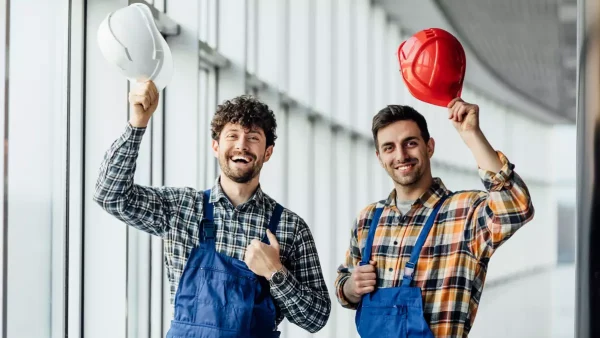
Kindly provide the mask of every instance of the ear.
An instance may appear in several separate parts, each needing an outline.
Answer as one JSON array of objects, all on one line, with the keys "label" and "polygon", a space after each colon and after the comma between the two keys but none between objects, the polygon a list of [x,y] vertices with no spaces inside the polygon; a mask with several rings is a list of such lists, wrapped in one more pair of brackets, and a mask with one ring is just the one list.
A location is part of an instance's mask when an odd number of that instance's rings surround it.
[{"label": "ear", "polygon": [[212,148],[215,158],[219,159],[218,158],[219,145],[218,141],[213,139],[212,142]]},{"label": "ear", "polygon": [[264,160],[263,162],[265,163],[268,162],[268,161],[272,155],[274,149],[274,145],[272,145],[268,147],[267,148],[265,151]]},{"label": "ear", "polygon": [[427,150],[429,158],[431,158],[433,156],[435,147],[435,140],[432,138],[430,138],[427,144]]}]

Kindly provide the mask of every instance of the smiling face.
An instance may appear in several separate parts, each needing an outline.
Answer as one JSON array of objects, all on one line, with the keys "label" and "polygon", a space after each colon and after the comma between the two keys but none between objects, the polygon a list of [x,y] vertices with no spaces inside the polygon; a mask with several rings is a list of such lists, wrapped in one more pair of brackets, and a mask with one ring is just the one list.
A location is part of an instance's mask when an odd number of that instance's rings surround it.
[{"label": "smiling face", "polygon": [[417,186],[424,179],[431,179],[430,159],[434,151],[434,141],[431,137],[427,143],[423,138],[418,124],[411,120],[401,120],[392,123],[378,130],[377,135],[378,148],[377,153],[380,163],[397,185],[406,187]]},{"label": "smiling face", "polygon": [[268,161],[273,151],[273,146],[266,147],[266,137],[263,130],[257,127],[247,128],[243,128],[240,124],[232,123],[227,123],[221,132],[218,141],[213,139],[212,146],[215,155],[219,161],[220,167],[224,175],[233,181],[239,183],[247,183],[258,176],[264,163]]}]

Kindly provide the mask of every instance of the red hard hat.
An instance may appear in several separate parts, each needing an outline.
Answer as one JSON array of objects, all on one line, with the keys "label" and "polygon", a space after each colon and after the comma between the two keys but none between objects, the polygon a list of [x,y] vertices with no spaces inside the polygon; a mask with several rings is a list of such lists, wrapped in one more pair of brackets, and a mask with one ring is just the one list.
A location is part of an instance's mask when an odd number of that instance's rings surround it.
[{"label": "red hard hat", "polygon": [[397,54],[403,79],[411,94],[419,100],[436,105],[446,107],[451,100],[460,96],[462,89],[466,68],[466,59],[464,50],[458,39],[444,29],[432,28],[418,32],[400,45]]}]

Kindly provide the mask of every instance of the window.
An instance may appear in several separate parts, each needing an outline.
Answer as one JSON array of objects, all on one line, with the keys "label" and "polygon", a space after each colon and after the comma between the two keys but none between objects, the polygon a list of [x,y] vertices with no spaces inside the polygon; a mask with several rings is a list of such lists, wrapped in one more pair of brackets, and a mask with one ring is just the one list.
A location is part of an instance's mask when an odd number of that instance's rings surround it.
[{"label": "window", "polygon": [[[6,218],[3,224],[7,256],[2,258],[7,270],[7,275],[2,277],[7,289],[3,299],[6,303],[6,336],[28,336],[45,337],[62,334],[64,325],[65,299],[62,292],[65,281],[64,268],[65,228],[68,221],[65,208],[67,197],[65,192],[68,145],[67,140],[67,90],[68,48],[66,36],[69,20],[67,2],[54,2],[35,1],[27,3],[11,1],[10,6],[2,2],[2,35],[0,50],[2,57],[2,70],[9,82],[8,91],[2,90],[2,131],[6,127],[10,132],[3,134],[4,144],[1,157],[8,170],[3,172],[3,214]],[[17,19],[29,16],[41,18],[31,21]],[[44,62],[40,62],[39,55],[44,55]],[[35,74],[35,81],[31,82],[31,74]],[[33,326],[31,318],[37,318]],[[3,38],[10,33],[8,41]]]},{"label": "window", "polygon": [[335,6],[336,12],[333,16],[337,26],[333,29],[334,34],[336,57],[336,64],[331,66],[336,67],[336,76],[334,97],[336,98],[336,103],[333,116],[335,121],[345,126],[352,126],[352,117],[353,105],[351,101],[352,95],[351,89],[352,77],[352,60],[354,51],[351,47],[351,27],[352,23],[351,18],[352,8],[351,10],[352,2],[345,0],[337,0]]},{"label": "window", "polygon": [[373,35],[371,19],[371,8],[369,0],[360,0],[351,2],[353,21],[351,28],[352,35],[351,44],[351,57],[352,63],[351,80],[354,86],[351,90],[351,95],[347,98],[352,99],[351,113],[354,115],[350,119],[352,127],[362,132],[371,130],[365,126],[370,126],[371,109],[374,98],[373,81],[372,75],[375,70],[373,59],[371,54],[374,46],[371,39]]},{"label": "window", "polygon": [[[335,240],[338,235],[336,224],[338,220],[333,200],[336,195],[334,187],[335,174],[333,170],[334,163],[333,152],[333,139],[330,127],[316,121],[313,125],[314,145],[311,150],[314,176],[313,181],[314,188],[309,196],[314,212],[311,227],[319,255],[322,269],[332,302],[332,308],[335,308],[335,290],[333,284],[337,276],[336,269],[340,262],[336,261],[336,256],[333,250],[335,246]],[[315,336],[326,338],[336,336],[334,325],[328,325]],[[333,310],[329,322],[335,323],[335,315]]]},{"label": "window", "polygon": [[[290,136],[288,130],[288,111],[287,107],[282,107],[277,96],[267,92],[263,93],[259,93],[259,99],[267,104],[274,113],[276,117],[277,125],[277,138],[271,159],[263,165],[261,173],[261,184],[263,191],[286,207],[288,203],[288,185],[290,180],[287,174],[287,167],[290,162],[289,158],[292,157],[289,147]],[[295,164],[299,164],[298,160]]]},{"label": "window", "polygon": [[333,39],[335,24],[333,2],[336,0],[314,0],[316,8],[315,13],[315,21],[313,33],[314,47],[312,53],[315,59],[314,76],[314,82],[315,108],[330,118],[333,106],[333,100],[332,96],[334,92],[333,88],[335,69],[332,65],[336,64],[338,56],[335,50],[335,40]]},{"label": "window", "polygon": [[310,89],[309,81],[312,81],[311,71],[313,73],[314,65],[313,58],[311,53],[314,49],[314,41],[309,34],[309,27],[314,25],[314,20],[311,16],[311,6],[314,4],[309,0],[289,0],[288,4],[289,10],[286,16],[288,17],[289,37],[286,41],[288,53],[289,65],[288,70],[289,74],[288,83],[288,92],[290,96],[306,105],[311,104],[313,99]]}]

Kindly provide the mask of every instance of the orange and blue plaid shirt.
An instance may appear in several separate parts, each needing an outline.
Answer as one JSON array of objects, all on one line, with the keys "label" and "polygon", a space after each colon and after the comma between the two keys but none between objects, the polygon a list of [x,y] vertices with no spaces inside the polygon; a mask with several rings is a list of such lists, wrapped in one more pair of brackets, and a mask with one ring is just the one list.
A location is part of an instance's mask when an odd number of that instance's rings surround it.
[{"label": "orange and blue plaid shirt", "polygon": [[[466,337],[474,321],[485,280],[489,260],[493,253],[520,228],[534,217],[534,210],[528,189],[523,181],[513,170],[514,166],[501,152],[497,153],[504,166],[497,174],[480,168],[479,172],[486,191],[459,191],[450,196],[441,207],[436,221],[422,249],[415,272],[413,285],[422,289],[424,317],[436,337]],[[377,207],[383,209],[373,243],[371,260],[377,261],[377,288],[399,287],[402,280],[404,267],[409,260],[412,249],[423,226],[440,197],[450,193],[439,178],[435,178],[431,188],[415,201],[405,216],[396,207],[396,194],[393,190],[387,199],[369,205],[361,211],[352,229],[350,245],[343,266],[356,267],[360,261],[374,212]],[[350,273],[339,273],[335,283],[338,300],[344,308],[356,309],[357,304],[350,303],[343,294],[343,284],[350,277]]]}]

